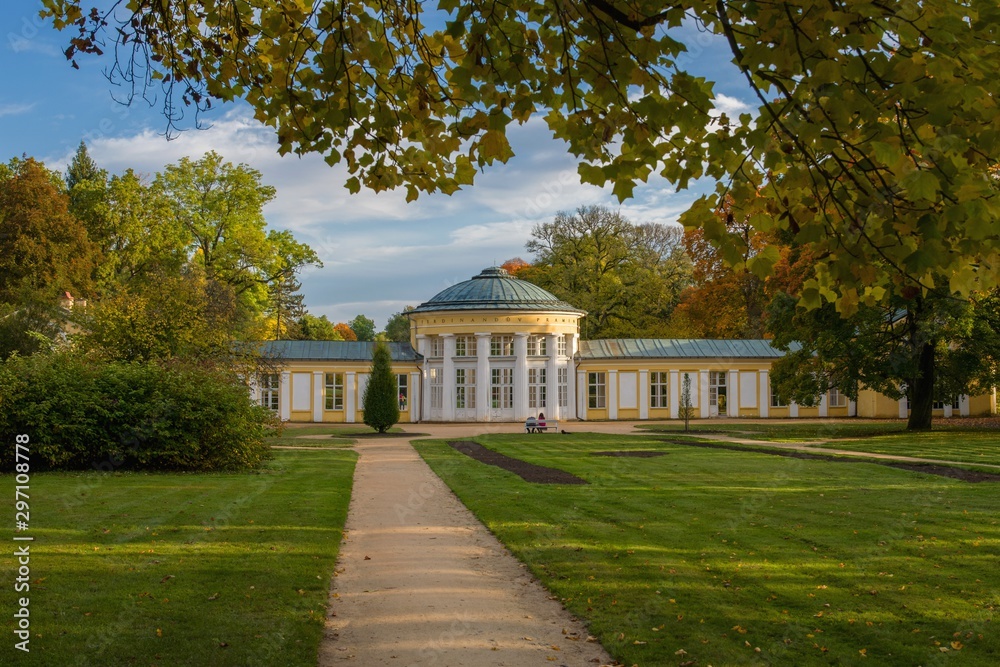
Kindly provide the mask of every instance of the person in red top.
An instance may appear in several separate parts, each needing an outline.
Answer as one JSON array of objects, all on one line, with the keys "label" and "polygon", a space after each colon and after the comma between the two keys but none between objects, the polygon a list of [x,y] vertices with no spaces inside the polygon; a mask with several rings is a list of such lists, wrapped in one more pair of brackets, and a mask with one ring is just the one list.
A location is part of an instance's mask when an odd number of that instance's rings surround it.
[{"label": "person in red top", "polygon": [[[544,413],[539,413],[536,424],[536,429],[544,429],[546,425]],[[540,430],[537,432],[541,432]]]}]

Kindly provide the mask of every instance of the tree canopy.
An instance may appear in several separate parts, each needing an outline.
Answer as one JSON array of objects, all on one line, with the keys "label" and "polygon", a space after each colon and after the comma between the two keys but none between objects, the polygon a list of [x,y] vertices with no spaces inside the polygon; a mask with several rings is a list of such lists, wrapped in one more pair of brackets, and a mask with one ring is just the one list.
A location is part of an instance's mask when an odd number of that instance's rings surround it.
[{"label": "tree canopy", "polygon": [[518,268],[517,275],[550,291],[557,296],[588,312],[584,325],[584,335],[589,338],[643,336],[655,336],[661,333],[690,277],[690,266],[681,243],[681,230],[677,225],[633,224],[620,214],[603,207],[579,208],[575,213],[558,213],[553,222],[536,225],[525,247],[535,256],[535,263]]},{"label": "tree canopy", "polygon": [[[509,127],[539,116],[577,159],[583,182],[612,185],[620,200],[630,197],[636,184],[657,173],[681,189],[703,176],[718,182],[717,192],[700,198],[682,220],[722,246],[730,261],[740,263],[742,243],[715,216],[726,194],[733,197],[733,214],[759,230],[784,229],[817,249],[813,271],[800,296],[810,308],[830,300],[845,315],[886,300],[888,293],[946,291],[964,296],[993,286],[1000,277],[1000,205],[988,173],[1000,152],[1000,7],[994,0],[801,0],[779,3],[692,0],[666,5],[652,0],[484,1],[479,3],[357,0],[236,5],[218,0],[187,2],[141,0],[88,12],[84,0],[43,0],[44,12],[60,28],[75,28],[66,57],[109,52],[116,61],[111,73],[137,95],[147,86],[159,88],[171,129],[188,108],[203,112],[216,100],[246,99],[259,120],[274,127],[281,152],[321,152],[331,164],[347,162],[350,190],[405,187],[411,199],[423,191],[451,192],[473,182],[477,169],[510,159]],[[728,47],[731,62],[759,104],[755,112],[733,117],[723,112],[713,82],[692,72],[690,52],[698,32],[710,34]],[[772,254],[758,254],[749,267],[762,275],[777,261]]]}]

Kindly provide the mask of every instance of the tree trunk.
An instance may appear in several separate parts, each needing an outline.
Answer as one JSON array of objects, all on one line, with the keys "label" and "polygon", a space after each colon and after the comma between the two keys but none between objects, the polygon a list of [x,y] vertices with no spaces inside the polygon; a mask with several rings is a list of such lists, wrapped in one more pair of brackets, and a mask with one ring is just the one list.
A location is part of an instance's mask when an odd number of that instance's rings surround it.
[{"label": "tree trunk", "polygon": [[907,430],[930,430],[932,426],[932,414],[934,398],[935,362],[935,347],[933,343],[926,342],[920,347],[918,372],[910,386],[910,412]]}]

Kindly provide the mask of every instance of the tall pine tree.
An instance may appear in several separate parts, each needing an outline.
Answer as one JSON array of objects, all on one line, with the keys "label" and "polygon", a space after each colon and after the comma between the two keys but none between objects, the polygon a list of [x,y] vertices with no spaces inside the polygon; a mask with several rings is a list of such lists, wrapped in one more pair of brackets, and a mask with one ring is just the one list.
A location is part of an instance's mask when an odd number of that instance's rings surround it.
[{"label": "tall pine tree", "polygon": [[385,432],[399,421],[400,413],[396,378],[391,367],[391,355],[388,345],[383,342],[378,342],[375,346],[369,380],[363,396],[364,423],[381,433]]}]

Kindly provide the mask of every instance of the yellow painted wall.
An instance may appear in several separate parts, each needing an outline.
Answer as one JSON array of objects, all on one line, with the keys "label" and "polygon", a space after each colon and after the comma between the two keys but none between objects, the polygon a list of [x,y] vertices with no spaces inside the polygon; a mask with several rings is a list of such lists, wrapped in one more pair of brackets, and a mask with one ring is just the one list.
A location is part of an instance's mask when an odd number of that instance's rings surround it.
[{"label": "yellow painted wall", "polygon": [[[290,361],[282,370],[292,373],[307,373],[311,377],[308,389],[310,407],[315,398],[312,394],[314,387],[312,374],[317,371],[323,373],[342,373],[344,377],[344,409],[325,410],[325,399],[322,414],[322,423],[347,423],[348,392],[352,392],[355,397],[355,423],[363,423],[362,396],[358,394],[358,374],[367,374],[370,370],[370,362],[336,362]],[[311,406],[309,410],[291,410],[289,422],[313,423],[313,411]],[[408,405],[406,410],[400,412],[400,423],[408,423],[412,421],[413,397],[414,388],[408,385]],[[420,371],[420,366],[414,363],[402,363],[392,365],[393,374],[408,374]],[[295,404],[295,386],[290,382],[289,393],[290,406]],[[354,373],[354,381],[350,383],[347,373]]]},{"label": "yellow painted wall", "polygon": [[459,314],[447,311],[422,312],[418,315],[411,315],[411,344],[417,349],[417,335],[438,336],[443,334],[470,335],[487,332],[497,335],[508,335],[518,333],[566,335],[579,333],[580,314],[559,312],[545,313],[527,313],[516,310],[505,311],[485,310],[483,311],[466,311]]}]

